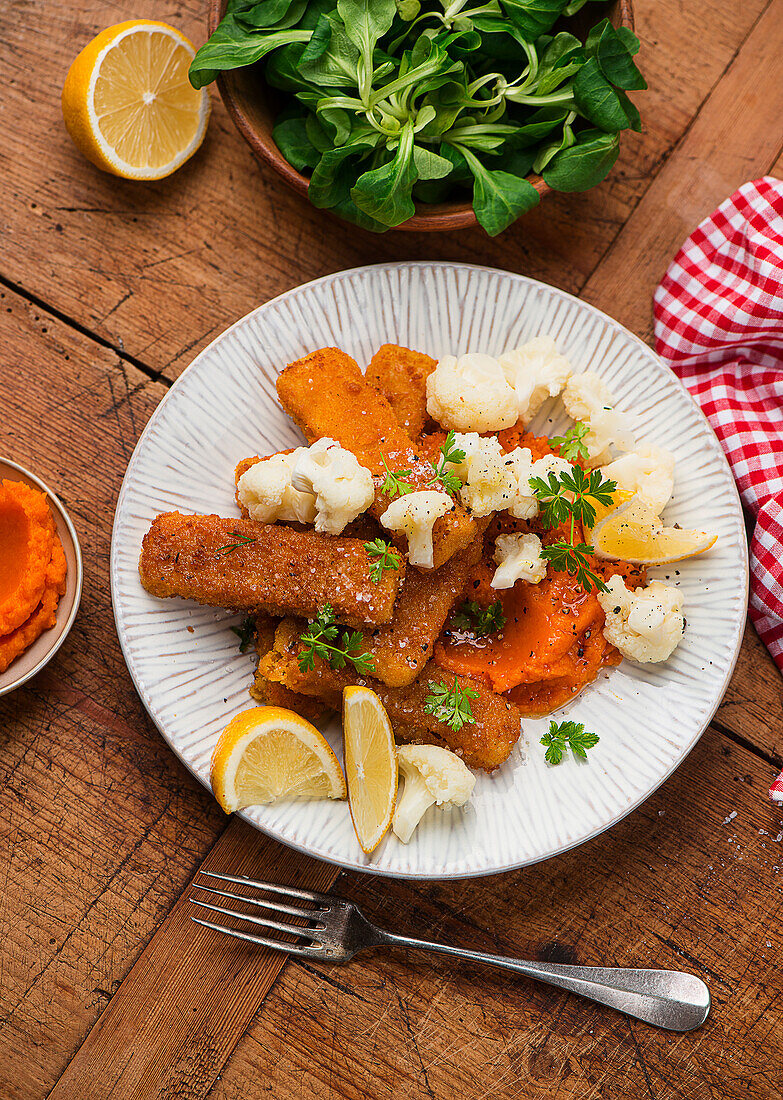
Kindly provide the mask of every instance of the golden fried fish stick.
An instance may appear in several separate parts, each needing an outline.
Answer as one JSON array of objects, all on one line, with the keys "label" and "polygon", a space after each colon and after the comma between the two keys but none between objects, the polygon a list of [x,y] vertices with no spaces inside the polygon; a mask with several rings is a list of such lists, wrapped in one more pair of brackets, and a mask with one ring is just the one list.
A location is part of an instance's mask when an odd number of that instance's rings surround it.
[{"label": "golden fried fish stick", "polygon": [[339,711],[343,688],[352,684],[365,684],[377,693],[388,713],[397,739],[443,745],[458,753],[469,765],[491,771],[507,759],[521,732],[520,714],[517,708],[505,698],[492,692],[482,683],[463,676],[459,677],[459,687],[477,692],[469,701],[475,721],[455,730],[425,710],[426,698],[430,692],[429,681],[451,687],[455,677],[432,663],[427,665],[418,681],[405,687],[390,687],[377,680],[361,677],[349,668],[334,670],[322,659],[316,658],[314,670],[302,672],[298,666],[299,636],[305,625],[286,618],[277,629],[274,648],[258,662],[262,675],[299,694],[314,696]]},{"label": "golden fried fish stick", "polygon": [[367,381],[385,395],[392,407],[399,422],[411,439],[416,439],[421,435],[428,420],[426,401],[426,381],[437,365],[437,361],[426,354],[392,344],[385,344],[374,354],[365,374]]},{"label": "golden fried fish stick", "polygon": [[437,570],[425,572],[410,568],[400,589],[392,622],[386,626],[380,626],[364,633],[364,648],[373,658],[377,677],[389,686],[400,687],[412,683],[432,657],[434,646],[454,605],[463,593],[468,575],[481,556],[483,539],[478,538],[470,546],[456,554]]},{"label": "golden fried fish stick", "polygon": [[237,610],[260,611],[279,616],[294,614],[311,618],[327,603],[332,605],[337,620],[353,626],[378,625],[390,622],[398,589],[404,577],[404,562],[400,570],[385,570],[376,584],[370,578],[370,560],[361,540],[329,536],[243,519],[169,513],[156,517],[143,540],[139,568],[142,584],[153,596],[190,598],[204,604]]},{"label": "golden fried fish stick", "polygon": [[[370,510],[378,519],[390,504],[390,498],[380,492],[381,479],[386,475],[385,463],[390,470],[411,470],[404,479],[417,490],[432,489],[433,468],[418,455],[414,444],[400,425],[389,401],[366,381],[356,362],[338,348],[324,348],[316,351],[286,367],[277,378],[277,389],[281,404],[311,442],[322,437],[333,437],[378,478],[375,501]],[[438,568],[455,553],[472,542],[476,535],[476,524],[458,503],[436,523],[433,530],[434,568]]]},{"label": "golden fried fish stick", "polygon": [[[281,683],[267,679],[261,670],[257,668],[253,685],[250,688],[250,694],[260,705],[275,706],[294,711],[298,714],[310,720],[317,719],[328,707],[315,697],[293,693]],[[274,645],[276,627],[279,620],[263,614],[255,616],[255,628],[256,632],[255,647],[259,662],[267,655]]]}]

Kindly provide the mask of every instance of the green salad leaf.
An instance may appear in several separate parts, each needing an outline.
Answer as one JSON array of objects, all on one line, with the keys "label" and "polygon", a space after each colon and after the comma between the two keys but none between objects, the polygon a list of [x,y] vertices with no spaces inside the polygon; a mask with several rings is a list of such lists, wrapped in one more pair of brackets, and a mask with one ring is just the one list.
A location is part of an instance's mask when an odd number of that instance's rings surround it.
[{"label": "green salad leaf", "polygon": [[229,0],[223,20],[191,64],[190,80],[202,88],[222,71],[259,64],[259,78],[280,92],[280,109],[273,132],[278,148],[295,169],[309,176],[311,202],[371,231],[383,232],[408,220],[420,204],[470,199],[485,232],[495,236],[536,205],[540,195],[528,176],[535,171],[555,190],[584,191],[603,180],[618,156],[620,131],[641,129],[640,113],[627,94],[647,87],[635,61],[640,42],[630,30],[600,19],[582,41],[567,20],[594,0]]}]

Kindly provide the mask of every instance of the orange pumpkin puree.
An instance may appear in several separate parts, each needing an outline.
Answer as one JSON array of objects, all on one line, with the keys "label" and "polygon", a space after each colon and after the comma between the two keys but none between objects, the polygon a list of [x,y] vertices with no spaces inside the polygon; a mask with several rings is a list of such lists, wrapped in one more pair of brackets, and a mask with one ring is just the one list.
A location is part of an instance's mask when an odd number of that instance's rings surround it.
[{"label": "orange pumpkin puree", "polygon": [[33,612],[43,596],[47,568],[52,555],[54,524],[46,498],[44,494],[22,483],[5,480],[0,484],[0,635],[7,634],[23,624]]},{"label": "orange pumpkin puree", "polygon": [[54,625],[59,598],[65,592],[66,560],[45,494],[22,483],[5,480],[0,483],[0,672],[4,671],[14,659],[34,642],[43,631]]},{"label": "orange pumpkin puree", "polygon": [[[488,530],[484,555],[467,581],[465,596],[485,607],[500,599],[506,623],[502,630],[483,639],[447,627],[435,646],[434,662],[450,672],[483,680],[495,691],[508,694],[526,716],[541,716],[561,707],[595,678],[602,667],[619,663],[620,655],[603,637],[604,615],[594,591],[585,592],[574,577],[550,569],[546,578],[536,585],[519,582],[510,590],[493,590],[490,583],[496,567],[492,553],[498,533],[534,531],[544,543],[568,536],[566,529],[547,531],[537,521],[523,522],[506,515],[496,516]],[[518,427],[497,433],[505,452],[520,446],[530,448],[534,460],[553,452],[548,439],[534,437]],[[632,588],[644,583],[644,571],[627,563],[592,561],[591,569],[606,578],[618,572]],[[577,539],[583,538],[581,529],[574,532]]]},{"label": "orange pumpkin puree", "polygon": [[42,599],[34,611],[20,627],[8,634],[0,637],[0,673],[4,672],[13,660],[33,644],[44,631],[54,626],[56,622],[56,611],[60,597],[66,590],[66,559],[59,537],[55,534],[51,559],[47,568],[45,585]]}]

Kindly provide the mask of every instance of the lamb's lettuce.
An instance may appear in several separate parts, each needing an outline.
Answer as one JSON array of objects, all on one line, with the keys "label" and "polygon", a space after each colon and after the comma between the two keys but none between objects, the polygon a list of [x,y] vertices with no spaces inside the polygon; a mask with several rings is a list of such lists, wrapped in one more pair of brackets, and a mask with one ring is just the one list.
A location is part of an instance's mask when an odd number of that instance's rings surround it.
[{"label": "lamb's lettuce", "polygon": [[566,19],[594,0],[229,0],[223,20],[191,64],[191,83],[201,88],[223,70],[263,63],[258,76],[280,92],[281,106],[273,136],[284,157],[299,171],[310,175],[309,194],[312,203],[372,231],[382,232],[411,218],[417,206],[471,196],[478,221],[493,236],[538,203],[539,193],[528,178],[531,171],[541,173],[549,186],[562,191],[585,190],[603,180],[618,156],[620,130],[641,128],[639,112],[626,93],[647,87],[634,59],[640,44],[631,31],[600,19],[582,42]]}]

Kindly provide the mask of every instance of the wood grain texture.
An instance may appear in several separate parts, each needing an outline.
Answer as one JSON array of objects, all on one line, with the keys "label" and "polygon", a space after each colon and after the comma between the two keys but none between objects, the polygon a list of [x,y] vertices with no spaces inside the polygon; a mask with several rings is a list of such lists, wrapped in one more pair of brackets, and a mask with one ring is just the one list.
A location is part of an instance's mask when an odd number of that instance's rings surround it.
[{"label": "wood grain texture", "polygon": [[178,764],[149,721],[127,675],[113,625],[108,582],[109,541],[115,500],[131,448],[164,389],[109,352],[18,296],[0,291],[1,384],[0,452],[36,470],[61,496],[76,526],[85,555],[85,588],[79,616],[64,646],[41,675],[0,701],[0,883],[0,934],[3,946],[0,972],[0,1095],[5,1100],[32,1100],[46,1095],[120,984],[134,960],[224,826],[224,816],[201,786]]},{"label": "wood grain texture", "polygon": [[474,1097],[568,1100],[776,1100],[783,1035],[779,1020],[782,994],[778,975],[783,847],[780,814],[764,799],[770,771],[756,756],[709,731],[673,778],[639,810],[605,835],[575,851],[526,870],[487,879],[450,883],[389,883],[354,874],[340,876],[334,890],[356,901],[381,927],[479,949],[555,961],[671,967],[698,973],[710,986],[714,1006],[706,1024],[696,1032],[675,1037],[557,991],[494,971],[408,952],[371,952],[338,969],[293,962],[286,968],[210,1096],[211,1100],[238,1100],[255,1095],[318,1100],[380,1098],[392,1100]]},{"label": "wood grain texture", "polygon": [[[703,0],[697,5],[671,0],[640,0],[636,28],[645,46],[639,58],[651,89],[639,97],[646,125],[643,135],[624,134],[620,159],[606,184],[588,194],[554,196],[501,237],[491,240],[477,229],[442,235],[392,233],[377,237],[325,215],[282,186],[272,170],[259,168],[213,92],[213,114],[203,150],[170,179],[148,184],[123,181],[101,173],[79,156],[63,129],[57,94],[39,95],[39,88],[58,90],[77,47],[107,25],[128,17],[127,7],[116,0],[80,0],[78,5],[51,5],[42,0],[11,0],[0,49],[5,75],[0,221],[3,238],[2,274],[26,292],[38,296],[149,367],[172,378],[221,330],[264,300],[311,278],[363,263],[412,258],[457,259],[522,271],[578,293],[735,53],[769,0]],[[198,42],[203,41],[206,5],[199,0],[176,0],[164,11],[152,0],[137,0],[132,13],[137,17],[166,18]],[[46,34],[29,34],[30,25],[46,26]],[[36,124],[30,125],[31,100]]]},{"label": "wood grain texture", "polygon": [[776,65],[783,45],[783,0],[773,0],[759,18],[725,74],[700,109],[675,151],[663,166],[615,240],[613,246],[582,290],[582,298],[600,306],[611,302],[612,315],[648,341],[652,336],[652,295],[676,251],[695,226],[743,182],[766,173],[781,153],[780,117],[783,112],[783,86],[778,82],[759,84],[759,74]]},{"label": "wood grain texture", "polygon": [[[145,1100],[175,1096],[186,1100],[204,1097],[286,962],[286,955],[221,936],[192,922],[190,914],[211,917],[189,903],[190,890],[185,890],[49,1096],[49,1100]],[[309,858],[258,834],[235,817],[199,869],[227,872],[320,890],[329,889],[337,875],[337,869]]]},{"label": "wood grain texture", "polygon": [[[666,1035],[543,987],[421,956],[370,955],[343,970],[287,965],[256,1016],[252,1015],[276,968],[261,954],[226,955],[224,943],[189,936],[182,901],[164,920],[203,859],[254,862],[270,852],[266,841],[231,827],[208,795],[176,761],[148,720],[127,675],[114,631],[108,588],[108,553],[114,502],[131,449],[166,386],[209,339],[260,301],[310,278],[357,263],[424,257],[467,260],[522,271],[585,295],[647,337],[651,289],[684,235],[740,181],[783,168],[777,57],[783,44],[783,0],[636,0],[637,29],[645,44],[640,61],[652,89],[641,98],[646,133],[625,139],[620,161],[606,185],[585,196],[558,196],[494,242],[475,231],[444,237],[364,234],[316,212],[257,167],[218,103],[202,152],[172,178],[150,186],[111,179],[81,160],[62,129],[57,92],[75,51],[100,29],[132,14],[115,0],[46,6],[42,0],[9,0],[2,11],[3,141],[0,145],[0,281],[0,452],[31,467],[58,489],[77,526],[85,554],[86,592],[74,630],[53,663],[29,685],[0,701],[0,934],[0,1095],[6,1100],[64,1097],[359,1098],[553,1097],[557,1100],[778,1100],[782,1037],[779,975],[783,823],[765,793],[783,751],[780,676],[750,627],[717,722],[672,779],[643,807],[602,838],[535,869],[481,881],[431,885],[342,876],[338,887],[388,926],[473,946],[550,958],[647,963],[693,969],[709,982],[716,1005],[707,1026],[691,1036]],[[167,19],[201,42],[205,6],[200,0],[138,1],[132,15]],[[301,867],[294,855],[274,848],[279,875]],[[251,1017],[250,1026],[221,1075],[220,1068]],[[226,994],[217,998],[213,960]],[[154,1027],[168,1008],[171,1028]],[[312,863],[308,874],[334,873]]]}]

